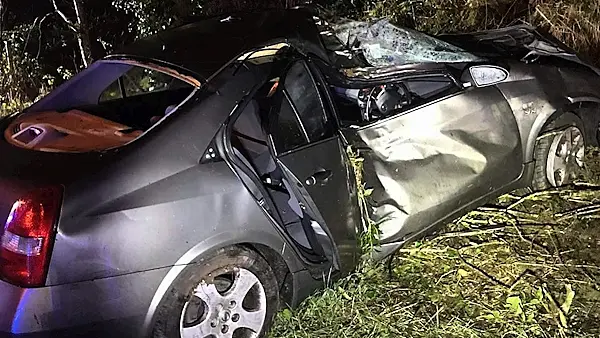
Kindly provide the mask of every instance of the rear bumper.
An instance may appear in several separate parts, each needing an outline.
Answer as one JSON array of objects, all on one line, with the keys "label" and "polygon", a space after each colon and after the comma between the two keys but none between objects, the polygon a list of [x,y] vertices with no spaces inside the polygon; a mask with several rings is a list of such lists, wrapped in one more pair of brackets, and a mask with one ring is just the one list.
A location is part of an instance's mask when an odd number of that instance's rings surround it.
[{"label": "rear bumper", "polygon": [[[66,329],[47,331],[43,331],[31,333],[24,333],[16,334],[12,333],[0,332],[0,338],[74,338],[87,337],[91,338],[104,337],[136,337],[136,335],[132,333],[132,328],[130,324],[124,325],[128,321],[122,320],[117,320],[115,321],[110,321],[88,325],[72,327]],[[129,318],[129,321],[141,324],[143,318]]]},{"label": "rear bumper", "polygon": [[33,334],[19,335],[15,335],[10,333],[6,333],[0,332],[0,338],[39,338],[56,337],[50,333],[39,333]]},{"label": "rear bumper", "polygon": [[25,334],[16,334],[0,332],[0,338],[53,338],[58,337],[56,338],[71,337],[75,337],[75,334],[71,335],[64,335],[59,332],[55,331],[54,332],[48,331],[46,332],[29,333]]},{"label": "rear bumper", "polygon": [[169,268],[156,270],[71,284],[60,285],[34,289],[21,289],[0,280],[0,338],[11,337],[105,337],[134,337],[138,334],[155,291]]}]

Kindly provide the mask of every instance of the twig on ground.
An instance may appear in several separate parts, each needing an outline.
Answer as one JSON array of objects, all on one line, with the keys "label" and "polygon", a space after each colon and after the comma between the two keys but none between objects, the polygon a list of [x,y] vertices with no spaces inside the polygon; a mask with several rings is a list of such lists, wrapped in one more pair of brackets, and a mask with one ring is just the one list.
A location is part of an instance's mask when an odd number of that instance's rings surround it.
[{"label": "twig on ground", "polygon": [[578,217],[600,212],[600,203],[596,204],[594,204],[578,208],[564,212],[560,213],[556,213],[554,216],[558,218],[557,220],[558,222],[562,221],[566,219]]},{"label": "twig on ground", "polygon": [[510,288],[510,286],[491,275],[484,270],[473,264],[469,262],[461,255],[458,255],[461,259],[466,265],[482,274],[485,277],[493,283],[508,289]]}]

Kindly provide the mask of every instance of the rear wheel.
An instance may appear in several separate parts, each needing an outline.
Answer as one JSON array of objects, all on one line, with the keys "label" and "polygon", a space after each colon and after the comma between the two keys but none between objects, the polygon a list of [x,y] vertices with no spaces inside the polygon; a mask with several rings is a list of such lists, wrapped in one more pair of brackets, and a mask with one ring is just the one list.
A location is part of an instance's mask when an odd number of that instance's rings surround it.
[{"label": "rear wheel", "polygon": [[173,284],[169,293],[159,306],[157,322],[154,329],[154,337],[209,338],[227,337],[238,338],[251,338],[262,337],[268,330],[279,304],[277,283],[275,275],[266,261],[254,251],[234,247],[220,250],[216,254],[204,260],[201,265],[188,267]]},{"label": "rear wheel", "polygon": [[536,143],[535,152],[535,169],[532,187],[535,190],[543,190],[554,187],[559,187],[571,183],[576,177],[579,171],[583,168],[585,153],[585,142],[584,127],[581,119],[572,113],[566,113],[551,122],[542,130],[541,134]]}]

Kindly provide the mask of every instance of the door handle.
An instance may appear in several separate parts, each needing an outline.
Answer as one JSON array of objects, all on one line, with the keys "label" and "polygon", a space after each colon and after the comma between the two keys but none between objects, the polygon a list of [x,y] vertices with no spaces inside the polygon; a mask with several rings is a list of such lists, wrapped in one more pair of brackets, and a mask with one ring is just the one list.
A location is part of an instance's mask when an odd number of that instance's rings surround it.
[{"label": "door handle", "polygon": [[333,175],[332,171],[330,170],[320,170],[309,177],[305,180],[305,184],[308,186],[321,185],[325,185]]}]

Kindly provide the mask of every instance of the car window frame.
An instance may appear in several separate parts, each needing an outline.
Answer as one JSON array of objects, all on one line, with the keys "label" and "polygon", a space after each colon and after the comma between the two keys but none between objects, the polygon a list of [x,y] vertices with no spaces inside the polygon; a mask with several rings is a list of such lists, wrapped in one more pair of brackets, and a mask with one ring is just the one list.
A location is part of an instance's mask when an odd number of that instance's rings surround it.
[{"label": "car window frame", "polygon": [[[182,74],[177,70],[173,69],[157,64],[129,59],[122,59],[114,58],[116,59],[107,58],[105,62],[117,62],[131,65],[133,67],[141,68],[146,70],[163,74],[190,86],[192,88],[197,89],[201,87],[202,83],[193,77]],[[130,69],[105,88],[98,97],[97,103],[100,104],[136,97],[136,96],[147,95],[157,92],[167,91],[171,89],[165,89],[152,91],[129,96],[126,93],[124,78],[131,69]],[[117,81],[121,97],[107,100],[101,100],[103,93],[111,86],[115,83]]]},{"label": "car window frame", "polygon": [[[311,143],[311,141],[305,126],[298,110],[288,91],[284,88],[282,91],[282,95],[283,95],[282,99],[287,101],[294,115],[295,119],[298,124],[299,129],[301,133],[304,138],[305,144],[307,144]],[[300,147],[302,146],[297,146]]]},{"label": "car window frame", "polygon": [[[321,84],[315,76],[309,61],[302,58],[296,58],[291,61],[284,71],[284,75],[281,79],[281,86],[279,91],[281,96],[281,100],[277,100],[274,104],[275,109],[279,112],[283,103],[282,101],[287,99],[294,113],[296,121],[299,125],[301,131],[306,142],[302,145],[280,151],[276,145],[271,132],[268,133],[268,139],[274,151],[276,156],[282,156],[328,140],[337,135],[337,118],[335,115],[335,110],[325,96],[321,89]],[[323,128],[326,135],[317,140],[311,140],[307,132],[301,117],[295,104],[285,87],[285,82],[291,68],[299,62],[307,73],[313,87],[317,94],[317,98],[322,110],[325,122]]]},{"label": "car window frame", "polygon": [[463,89],[456,81],[454,77],[449,74],[443,73],[439,73],[437,74],[428,74],[416,76],[412,76],[406,77],[398,81],[403,84],[405,88],[410,89],[407,83],[413,80],[419,79],[436,78],[446,78],[450,84],[447,89],[442,90],[437,93],[426,98],[422,102],[418,102],[415,104],[413,104],[415,98],[409,90],[408,91],[408,95],[410,95],[410,100],[411,104],[405,109],[401,109],[401,113],[405,110],[410,110],[417,107],[424,105],[437,100],[444,97],[450,96]]},{"label": "car window frame", "polygon": [[[409,113],[413,113],[421,108],[463,93],[468,87],[463,86],[452,74],[445,72],[438,72],[415,75],[409,75],[393,80],[388,80],[389,82],[400,83],[407,89],[409,89],[405,82],[416,79],[422,79],[439,77],[443,77],[448,79],[451,85],[448,89],[427,98],[421,101],[415,99],[415,97],[408,91],[410,102],[410,104],[397,110],[396,112],[385,117],[368,121],[364,121],[348,124],[343,124],[341,118],[339,121],[341,129],[347,129],[354,125],[354,128],[363,129],[381,123],[388,121],[395,118]],[[383,83],[380,81],[373,82],[372,86]],[[335,101],[332,97],[332,102],[336,102]]]},{"label": "car window frame", "polygon": [[[442,76],[447,77],[452,83],[454,89],[431,97],[424,101],[417,104],[412,104],[403,109],[401,109],[396,113],[383,118],[366,122],[357,123],[354,128],[357,130],[362,130],[378,125],[386,123],[391,120],[404,115],[414,113],[422,108],[448,99],[455,96],[460,95],[466,91],[469,87],[463,86],[452,74],[440,72],[441,73],[433,73],[418,75],[406,76],[396,81],[399,82],[417,78]],[[344,126],[343,129],[353,128],[348,126]]]},{"label": "car window frame", "polygon": [[[302,67],[308,76],[313,87],[317,95],[317,99],[322,109],[322,116],[324,121],[323,125],[326,132],[331,121],[331,118],[328,113],[321,91],[319,90],[319,86],[308,64],[305,60],[298,60],[293,62],[289,68],[288,71],[295,65],[300,63]],[[302,121],[302,117],[296,105],[289,94],[287,89],[285,85],[285,78],[284,80],[283,87],[283,91],[288,94],[291,103],[302,123],[302,129],[307,130]],[[328,138],[328,136],[321,137],[319,140],[310,140],[310,135],[306,134],[309,140],[309,143],[317,142],[323,139]]]}]

